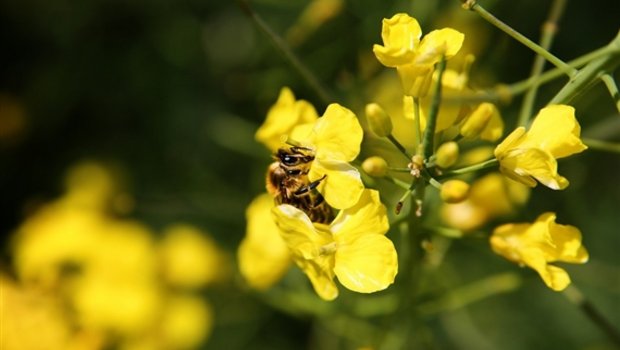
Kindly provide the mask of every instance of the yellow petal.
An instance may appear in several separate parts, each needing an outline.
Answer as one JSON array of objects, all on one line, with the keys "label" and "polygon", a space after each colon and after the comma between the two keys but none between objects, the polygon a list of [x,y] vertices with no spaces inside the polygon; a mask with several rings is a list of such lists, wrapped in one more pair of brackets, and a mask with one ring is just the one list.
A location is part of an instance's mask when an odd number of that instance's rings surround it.
[{"label": "yellow petal", "polygon": [[562,158],[581,152],[587,148],[580,140],[580,126],[574,115],[575,111],[573,107],[565,105],[551,105],[541,110],[534,120],[527,134],[527,138],[521,147],[534,147],[542,149],[548,152],[556,158]]},{"label": "yellow petal", "polygon": [[384,65],[390,67],[394,67],[406,64],[411,63],[415,55],[415,51],[416,47],[419,43],[422,32],[417,20],[403,13],[399,13],[388,19],[383,19],[382,30],[382,37],[384,46],[378,45],[373,45],[373,51],[380,62]]},{"label": "yellow petal", "polygon": [[398,270],[397,254],[393,244],[388,238],[382,235],[372,234],[367,234],[357,238],[349,244],[340,246],[336,253],[334,271],[340,283],[350,290],[362,293],[370,293],[385,289],[393,282]]},{"label": "yellow petal", "polygon": [[289,268],[291,261],[290,251],[283,240],[272,216],[271,211],[274,205],[274,200],[270,195],[264,194],[254,199],[246,211],[247,223],[246,235],[238,249],[238,260],[240,272],[251,287],[258,289],[266,289],[278,281]]},{"label": "yellow petal", "polygon": [[408,96],[418,97],[422,97],[426,96],[431,85],[433,74],[433,64],[410,64],[408,65],[402,65],[397,67],[397,71],[400,78],[404,94]]},{"label": "yellow petal", "polygon": [[363,235],[372,234],[385,234],[389,228],[388,220],[385,206],[381,203],[378,191],[366,189],[361,195],[358,202],[353,206],[341,211],[330,225],[330,230],[334,236],[334,240],[339,244],[349,245],[354,240]]},{"label": "yellow petal", "polygon": [[316,150],[316,158],[321,159],[339,160],[348,162],[354,160],[360,152],[360,146],[363,136],[363,131],[355,114],[348,109],[338,104],[333,103],[328,106],[323,116],[317,121],[313,130],[312,142]]},{"label": "yellow petal", "polygon": [[561,291],[565,289],[569,285],[571,281],[569,276],[567,272],[563,269],[552,265],[546,265],[545,268],[537,271],[545,283],[548,287],[555,291]]},{"label": "yellow petal", "polygon": [[334,256],[332,255],[328,257],[321,257],[317,259],[310,260],[300,259],[294,259],[297,264],[308,277],[316,293],[324,300],[334,300],[338,295],[338,290],[334,280],[334,274],[333,270],[334,264]]},{"label": "yellow petal", "polygon": [[557,173],[557,161],[548,153],[542,150],[534,148],[520,150],[500,160],[500,170],[503,172],[510,172],[518,176],[519,180],[529,186],[528,180],[523,181],[524,178],[533,177],[545,186],[555,190],[566,188],[569,184],[568,180]]},{"label": "yellow petal", "polygon": [[434,64],[440,60],[443,55],[447,59],[452,57],[461,49],[464,39],[464,34],[451,28],[445,28],[433,31],[424,36],[417,51],[417,55],[415,61],[416,64]]},{"label": "yellow petal", "polygon": [[283,138],[298,124],[314,122],[319,117],[313,106],[309,102],[302,100],[296,101],[292,92],[288,87],[283,87],[276,103],[269,109],[265,121],[257,131],[255,135],[256,140],[262,143],[272,151],[277,150],[281,143]]},{"label": "yellow petal", "polygon": [[339,209],[343,209],[355,205],[361,195],[364,188],[360,175],[357,169],[346,162],[317,159],[315,159],[311,166],[309,177],[310,181],[315,181],[327,175],[321,182],[318,188],[319,192],[323,195],[327,203],[334,208]]},{"label": "yellow petal", "polygon": [[512,132],[495,148],[494,153],[496,157],[500,162],[502,158],[505,157],[508,151],[516,147],[523,139],[525,135],[526,131],[524,127],[518,127]]},{"label": "yellow petal", "polygon": [[280,233],[286,244],[295,256],[302,257],[306,259],[311,259],[319,256],[319,248],[327,242],[324,236],[318,234],[308,216],[302,211],[290,205],[285,204],[277,206],[272,209],[272,214],[276,223],[280,230]]},{"label": "yellow petal", "polygon": [[545,221],[547,231],[549,232],[549,238],[553,243],[547,250],[547,255],[545,258],[549,261],[562,261],[572,263],[585,263],[588,259],[588,253],[582,245],[582,236],[580,230],[574,226],[557,224],[555,221],[555,214],[549,213],[545,213],[538,218],[537,221]]}]

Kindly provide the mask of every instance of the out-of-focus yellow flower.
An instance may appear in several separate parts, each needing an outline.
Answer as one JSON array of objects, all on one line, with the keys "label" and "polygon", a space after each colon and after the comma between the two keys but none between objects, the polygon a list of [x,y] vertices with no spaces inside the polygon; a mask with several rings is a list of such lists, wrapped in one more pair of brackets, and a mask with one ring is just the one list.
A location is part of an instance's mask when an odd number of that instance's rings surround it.
[{"label": "out-of-focus yellow flower", "polygon": [[443,57],[448,59],[455,55],[461,48],[464,38],[463,34],[451,28],[445,28],[433,31],[426,35],[420,40],[422,32],[417,20],[403,13],[399,13],[388,19],[383,19],[382,32],[383,46],[375,44],[372,49],[378,59],[384,66],[397,68],[405,95],[420,97],[425,96],[428,90],[435,64]]},{"label": "out-of-focus yellow flower", "polygon": [[581,152],[587,148],[580,139],[580,127],[574,115],[574,108],[566,105],[553,105],[542,109],[536,117],[528,132],[522,127],[517,128],[501,143],[497,146],[494,153],[500,164],[500,170],[506,175],[530,187],[536,186],[536,180],[548,187],[556,190],[566,188],[569,183],[567,179],[559,175],[557,171],[557,159]]},{"label": "out-of-focus yellow flower", "polygon": [[343,0],[314,0],[309,4],[308,4],[295,24],[288,30],[287,37],[288,41],[295,45],[299,44],[303,41],[323,24],[339,14],[343,8],[344,2]]},{"label": "out-of-focus yellow flower", "polygon": [[280,146],[284,137],[290,133],[296,125],[315,122],[318,117],[316,110],[310,103],[304,100],[296,100],[291,90],[287,87],[282,87],[278,100],[270,109],[264,122],[258,130],[255,135],[256,140],[262,143],[272,151],[276,151]]},{"label": "out-of-focus yellow flower", "polygon": [[288,247],[283,240],[271,214],[274,203],[273,197],[267,194],[262,194],[253,200],[246,211],[247,226],[246,235],[238,248],[238,260],[240,272],[251,287],[262,290],[269,288],[281,278],[288,269],[292,260]]},{"label": "out-of-focus yellow flower", "polygon": [[164,310],[163,317],[159,326],[158,338],[163,349],[194,349],[204,341],[211,332],[213,320],[213,315],[210,306],[202,299],[197,297],[186,295],[176,295],[168,298]]},{"label": "out-of-focus yellow flower", "polygon": [[311,182],[323,178],[318,187],[319,192],[323,195],[327,203],[334,208],[341,209],[353,206],[358,200],[364,188],[359,172],[349,162],[355,159],[359,153],[363,135],[363,131],[354,113],[341,105],[333,103],[328,106],[323,116],[318,119],[309,135],[299,141],[301,145],[314,151],[315,158],[311,165],[308,177]]},{"label": "out-of-focus yellow flower", "polygon": [[366,105],[365,110],[369,128],[374,134],[380,137],[384,137],[389,136],[392,132],[393,127],[390,116],[385,112],[381,106],[376,103],[371,103]]},{"label": "out-of-focus yellow flower", "polygon": [[464,137],[472,138],[479,137],[484,140],[495,141],[501,137],[503,133],[504,124],[497,108],[491,103],[486,102],[477,106],[475,110],[468,116],[466,118],[461,127],[460,132]]},{"label": "out-of-focus yellow flower", "polygon": [[585,263],[588,259],[588,253],[582,245],[581,232],[575,226],[555,224],[556,214],[548,212],[543,214],[533,223],[507,224],[497,227],[490,238],[490,243],[493,251],[516,263],[526,265],[538,272],[547,286],[556,291],[560,291],[566,288],[570,283],[570,277],[564,269],[548,264],[558,261],[570,263]]},{"label": "out-of-focus yellow flower", "polygon": [[219,248],[211,237],[197,228],[187,224],[177,224],[166,229],[159,250],[164,278],[172,285],[187,288],[199,288],[224,279],[230,274],[230,265],[226,255]]},{"label": "out-of-focus yellow flower", "polygon": [[526,202],[529,196],[530,189],[520,183],[511,180],[498,173],[491,173],[477,180],[471,185],[468,198],[460,203],[450,204],[444,204],[441,209],[441,215],[444,221],[453,227],[465,231],[470,231],[480,227],[493,218],[501,217],[509,215]]},{"label": "out-of-focus yellow flower", "polygon": [[66,320],[62,311],[61,302],[49,294],[39,293],[33,290],[19,286],[3,274],[0,274],[0,348],[4,350],[61,350],[68,349],[71,335],[70,326]]},{"label": "out-of-focus yellow flower", "polygon": [[389,227],[385,208],[380,201],[378,192],[373,190],[364,190],[357,204],[350,208],[342,210],[330,225],[312,223],[306,214],[290,205],[281,205],[274,208],[273,213],[277,224],[280,228],[285,242],[292,251],[294,260],[309,278],[317,294],[325,300],[334,300],[338,295],[338,290],[334,280],[335,275],[343,286],[351,290],[362,293],[370,293],[385,289],[393,282],[398,269],[397,255],[393,244],[385,235]]},{"label": "out-of-focus yellow flower", "polygon": [[445,169],[450,167],[455,164],[458,159],[459,155],[459,148],[458,143],[452,141],[444,143],[439,146],[436,152],[436,161],[437,166]]}]

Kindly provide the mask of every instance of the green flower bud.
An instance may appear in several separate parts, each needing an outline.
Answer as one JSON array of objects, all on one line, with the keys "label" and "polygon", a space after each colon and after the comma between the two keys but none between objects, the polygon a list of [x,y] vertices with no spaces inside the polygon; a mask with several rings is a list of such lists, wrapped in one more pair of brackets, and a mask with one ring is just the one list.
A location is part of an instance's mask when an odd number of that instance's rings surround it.
[{"label": "green flower bud", "polygon": [[437,149],[436,154],[436,159],[435,163],[442,168],[448,168],[454,164],[457,160],[459,156],[459,147],[457,143],[453,141],[450,141],[443,144]]},{"label": "green flower bud", "polygon": [[384,177],[387,173],[388,169],[388,165],[386,161],[382,158],[377,156],[373,156],[364,160],[362,164],[362,168],[365,172],[371,176],[376,177]]},{"label": "green flower bud", "polygon": [[461,202],[467,198],[469,191],[469,184],[461,180],[449,180],[442,184],[440,196],[444,202],[449,203],[457,203]]},{"label": "green flower bud", "polygon": [[390,116],[384,111],[382,107],[375,103],[371,103],[366,105],[366,109],[365,110],[368,123],[370,130],[375,134],[380,137],[386,137],[392,133],[392,124]]}]

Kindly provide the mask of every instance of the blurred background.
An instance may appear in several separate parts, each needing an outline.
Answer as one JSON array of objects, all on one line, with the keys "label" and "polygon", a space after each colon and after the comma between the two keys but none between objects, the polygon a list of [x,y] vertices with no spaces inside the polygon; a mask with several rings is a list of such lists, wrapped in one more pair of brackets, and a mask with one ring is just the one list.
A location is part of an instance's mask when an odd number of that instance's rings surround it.
[{"label": "blurred background", "polygon": [[[268,150],[253,140],[255,132],[284,85],[290,87],[297,97],[311,101],[321,115],[326,105],[234,1],[0,0],[0,229],[3,306],[1,325],[6,349],[95,348],[315,349],[360,347],[366,344],[344,343],[312,317],[289,314],[270,305],[261,294],[249,290],[237,273],[235,251],[245,233],[245,209],[253,198],[264,191],[264,172],[271,159]],[[470,86],[481,88],[524,80],[529,73],[534,54],[453,1],[361,1],[255,0],[250,5],[277,34],[281,36],[336,101],[359,113],[376,97],[378,81],[389,71],[377,63],[371,51],[373,43],[380,43],[381,19],[403,11],[417,18],[425,32],[448,25],[466,33],[466,49],[477,57],[471,71]],[[523,349],[527,348],[612,349],[605,335],[562,295],[549,291],[530,270],[521,270],[491,253],[485,241],[456,241],[445,262],[446,284],[455,286],[480,279],[492,272],[516,271],[525,278],[522,288],[425,319],[425,335],[439,349]],[[590,151],[560,163],[560,172],[572,182],[567,191],[557,192],[538,186],[518,219],[529,222],[545,210],[558,212],[558,222],[580,227],[591,258],[587,265],[567,267],[576,285],[616,326],[620,326],[620,214],[620,187],[617,182],[620,154]],[[569,1],[551,52],[568,61],[607,44],[619,31],[620,1]],[[599,84],[574,103],[584,136],[620,142],[620,118],[605,87]],[[480,2],[494,14],[536,42],[551,1],[488,2]],[[145,302],[141,316],[107,314],[103,310],[124,309],[132,298]],[[65,256],[94,262],[91,267],[63,265],[59,272],[42,271]],[[535,109],[542,107],[565,82],[561,79],[542,88]],[[500,108],[510,131],[518,114],[520,98]],[[107,230],[117,233],[116,240],[79,234],[84,227],[93,232]],[[44,241],[33,239],[47,231],[79,233]],[[18,334],[39,334],[50,342],[23,343]],[[116,283],[125,289],[103,292],[98,287]],[[300,279],[299,271],[290,271],[287,279]],[[87,251],[110,251],[93,258]],[[121,282],[114,271],[127,271]]]}]

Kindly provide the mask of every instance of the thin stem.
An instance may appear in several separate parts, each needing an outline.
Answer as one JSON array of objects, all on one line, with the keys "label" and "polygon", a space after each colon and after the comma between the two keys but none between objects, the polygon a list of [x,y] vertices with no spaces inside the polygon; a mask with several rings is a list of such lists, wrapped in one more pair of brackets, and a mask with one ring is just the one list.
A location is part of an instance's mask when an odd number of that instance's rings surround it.
[{"label": "thin stem", "polygon": [[610,74],[606,74],[602,76],[601,75],[601,79],[605,84],[610,94],[616,105],[617,110],[620,112],[620,93],[618,89],[618,87],[615,81],[611,75]]},{"label": "thin stem", "polygon": [[499,162],[495,157],[486,161],[477,164],[462,168],[449,171],[444,173],[437,178],[442,179],[449,177],[455,176],[477,171],[479,170],[496,166]]},{"label": "thin stem", "polygon": [[588,63],[585,67],[581,68],[575,76],[556,94],[549,104],[555,104],[568,103],[579,95],[586,91],[597,82],[600,77],[607,73],[612,72],[620,65],[620,31],[616,36],[607,46],[610,50],[609,55],[603,56]]},{"label": "thin stem", "polygon": [[280,52],[289,63],[300,75],[306,82],[311,89],[313,89],[322,102],[327,105],[335,100],[333,99],[327,91],[316,78],[314,74],[305,66],[291,49],[284,39],[283,39],[269,27],[267,23],[253,10],[247,0],[237,0],[242,12],[252,19],[252,20],[262,33],[270,39],[272,43]]},{"label": "thin stem", "polygon": [[[514,97],[526,92],[534,84],[542,85],[555,79],[563,75],[563,71],[557,68],[553,68],[545,72],[536,78],[530,77],[524,80],[507,85],[500,85],[491,90],[466,94],[459,93],[457,94],[445,94],[443,100],[446,104],[469,103],[478,103],[487,101],[497,103],[507,103]],[[583,66],[593,60],[606,56],[616,50],[613,47],[605,46],[568,62],[571,67],[578,68]]]},{"label": "thin stem", "polygon": [[605,141],[595,139],[583,138],[582,141],[592,150],[602,151],[616,153],[620,153],[620,143],[616,143]]},{"label": "thin stem", "polygon": [[441,100],[442,77],[446,67],[446,62],[445,57],[442,57],[437,66],[437,79],[435,86],[433,97],[430,108],[425,130],[423,136],[421,150],[418,154],[422,153],[425,159],[429,159],[433,153],[434,149],[434,137]]},{"label": "thin stem", "polygon": [[576,306],[600,329],[604,332],[615,345],[620,346],[620,333],[612,323],[592,304],[574,284],[570,284],[565,290],[563,294],[567,297],[568,300]]},{"label": "thin stem", "polygon": [[412,157],[412,156],[400,142],[391,134],[385,137],[389,138],[388,139],[410,162]]},{"label": "thin stem", "polygon": [[[530,76],[534,82],[525,94],[519,116],[517,126],[525,126],[528,122],[532,112],[538,89],[540,84],[537,78],[541,75],[546,61],[542,55],[536,55],[532,68]],[[552,5],[547,21],[543,24],[540,42],[540,46],[546,50],[549,50],[553,41],[554,36],[557,31],[557,23],[563,12],[566,4],[566,0],[555,0]]]},{"label": "thin stem", "polygon": [[422,138],[421,132],[420,107],[420,99],[417,97],[412,97],[413,99],[414,116],[415,120],[414,125],[414,129],[416,140],[416,146],[417,144],[416,151],[419,155],[420,153],[420,145]]},{"label": "thin stem", "polygon": [[465,7],[476,12],[484,19],[532,50],[543,57],[557,67],[564,73],[570,77],[574,76],[577,72],[576,70],[542,47],[532,41],[497,18],[487,11],[474,0],[466,0],[464,7]]}]

